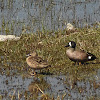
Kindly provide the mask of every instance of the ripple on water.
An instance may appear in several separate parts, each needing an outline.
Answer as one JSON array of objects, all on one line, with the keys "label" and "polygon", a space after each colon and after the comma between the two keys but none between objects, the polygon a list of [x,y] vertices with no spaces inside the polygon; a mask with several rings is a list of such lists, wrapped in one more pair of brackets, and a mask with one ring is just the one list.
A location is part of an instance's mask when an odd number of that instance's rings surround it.
[{"label": "ripple on water", "polygon": [[[61,99],[62,95],[66,94],[65,98],[64,99],[64,100],[71,99],[76,99],[74,100],[80,99],[84,99],[84,100],[88,97],[95,96],[99,97],[100,93],[100,78],[99,74],[100,74],[100,70],[98,70],[98,73],[96,77],[98,77],[99,79],[96,78],[96,80],[88,81],[90,80],[84,81],[80,81],[76,80],[75,84],[71,79],[66,79],[66,76],[64,75],[57,76],[55,75],[47,75],[43,77],[44,78],[42,79],[46,81],[41,81],[40,80],[38,77],[36,82],[33,77],[28,78],[24,78],[23,80],[22,76],[18,75],[14,75],[13,77],[13,75],[9,76],[3,75],[0,74],[0,95],[4,96],[3,97],[3,100],[6,98],[9,98],[10,95],[13,95],[14,91],[15,93],[16,98],[18,98],[18,92],[21,93],[25,93],[23,92],[28,91],[28,89],[29,85],[34,83],[38,85],[43,87],[43,85],[44,87],[46,83],[47,87],[49,83],[50,87],[51,88],[46,89],[45,92],[46,93],[53,95],[56,99],[58,95],[59,95]],[[25,96],[21,97],[24,98],[24,97]],[[45,83],[42,83],[43,82]]]}]

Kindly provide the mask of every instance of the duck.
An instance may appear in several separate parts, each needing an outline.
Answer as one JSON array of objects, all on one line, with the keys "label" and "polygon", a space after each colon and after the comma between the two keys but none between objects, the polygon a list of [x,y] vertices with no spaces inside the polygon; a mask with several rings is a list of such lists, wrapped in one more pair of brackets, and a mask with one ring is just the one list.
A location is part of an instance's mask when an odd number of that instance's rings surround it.
[{"label": "duck", "polygon": [[74,49],[76,48],[76,43],[74,41],[70,41],[65,47],[70,47],[70,48],[66,50],[66,54],[70,60],[75,62],[75,64],[78,63],[79,64],[83,64],[88,61],[92,61],[96,59],[96,56],[88,52],[86,52],[83,50],[78,50]]},{"label": "duck", "polygon": [[50,67],[52,65],[50,65],[44,60],[40,57],[38,56],[37,52],[34,51],[26,56],[28,56],[26,59],[26,61],[30,68],[32,68],[34,71],[32,75],[36,75],[35,69],[36,70],[40,70],[44,68]]}]

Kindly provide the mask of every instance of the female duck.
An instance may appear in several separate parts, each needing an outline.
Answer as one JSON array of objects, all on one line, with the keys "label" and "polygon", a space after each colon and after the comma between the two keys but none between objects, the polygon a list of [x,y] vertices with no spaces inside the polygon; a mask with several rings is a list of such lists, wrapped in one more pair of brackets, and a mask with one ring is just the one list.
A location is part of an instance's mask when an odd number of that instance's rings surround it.
[{"label": "female duck", "polygon": [[34,52],[30,54],[29,55],[26,59],[27,64],[32,68],[34,69],[34,74],[32,75],[36,75],[35,69],[36,70],[46,68],[50,66],[51,65],[48,65],[46,61],[44,61],[40,56],[39,58],[37,54],[34,50]]},{"label": "female duck", "polygon": [[70,48],[67,50],[66,49],[66,53],[68,57],[68,58],[76,63],[76,62],[79,63],[79,62],[83,63],[87,61],[91,61],[97,58],[96,57],[96,56],[90,53],[80,50],[75,50],[76,44],[74,41],[70,41],[72,42],[69,42],[67,46],[64,47],[72,47]]}]

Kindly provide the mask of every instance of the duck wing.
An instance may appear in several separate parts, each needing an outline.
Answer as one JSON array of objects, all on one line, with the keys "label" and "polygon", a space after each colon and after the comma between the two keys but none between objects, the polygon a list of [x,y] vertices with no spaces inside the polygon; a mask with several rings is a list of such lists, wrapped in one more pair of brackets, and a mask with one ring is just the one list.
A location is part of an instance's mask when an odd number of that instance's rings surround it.
[{"label": "duck wing", "polygon": [[34,62],[35,60],[36,62],[42,64],[40,63],[45,63],[47,62],[40,57],[37,56],[33,58]]},{"label": "duck wing", "polygon": [[47,61],[44,60],[40,57],[34,57],[34,59],[38,64],[39,69],[40,68],[44,68],[52,66],[47,64]]},{"label": "duck wing", "polygon": [[74,57],[78,60],[82,60],[83,61],[87,59],[87,53],[84,51],[80,51],[82,50],[78,51],[74,51],[73,53]]}]

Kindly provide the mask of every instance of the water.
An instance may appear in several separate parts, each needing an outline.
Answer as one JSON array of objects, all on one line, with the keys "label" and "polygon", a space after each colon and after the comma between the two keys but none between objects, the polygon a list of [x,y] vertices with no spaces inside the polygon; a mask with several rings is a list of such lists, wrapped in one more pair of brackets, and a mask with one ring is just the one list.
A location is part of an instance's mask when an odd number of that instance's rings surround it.
[{"label": "water", "polygon": [[58,0],[36,0],[2,0],[0,3],[0,34],[14,34],[19,35],[22,33],[28,33],[32,32],[41,31],[44,29],[48,30],[52,30],[65,29],[68,22],[74,24],[75,27],[84,27],[88,25],[91,26],[96,23],[100,22],[100,0]]},{"label": "water", "polygon": [[[69,76],[68,79],[66,79],[66,75],[62,75],[58,76],[54,75],[47,75],[42,78],[42,79],[38,77],[39,78],[30,77],[22,78],[22,76],[18,75],[13,75],[15,76],[11,75],[10,76],[2,75],[0,73],[0,95],[2,95],[3,99],[1,100],[4,100],[8,98],[8,100],[12,99],[9,97],[15,95],[15,98],[18,99],[18,93],[21,94],[22,94],[21,100],[24,100],[25,99],[24,94],[25,96],[25,90],[26,92],[27,90],[29,95],[31,91],[29,92],[29,86],[31,86],[31,88],[35,86],[35,84],[36,84],[41,87],[45,90],[44,93],[49,93],[50,95],[54,95],[55,98],[57,98],[57,96],[62,97],[62,95],[66,94],[64,98],[64,100],[72,100],[72,99],[76,100],[80,99],[85,100],[89,97],[93,96],[98,97],[100,96],[100,70],[98,70],[97,75],[93,77],[92,76],[93,80],[89,79],[86,81],[78,81],[77,79],[76,84],[73,82],[73,79],[71,79],[72,75],[71,77]],[[99,87],[97,88],[96,89],[96,84]],[[49,85],[49,89],[48,87]],[[70,80],[69,78],[70,77]]]},{"label": "water", "polygon": [[[83,27],[87,25],[87,24],[91,26],[96,23],[100,21],[100,0],[3,0],[1,1],[0,2],[0,34],[14,34],[19,35],[22,33],[28,33],[32,32],[41,31],[44,29],[48,30],[52,30],[65,29],[68,22],[73,23],[75,27]],[[47,75],[43,76],[43,81],[41,81],[45,83],[41,83],[40,79],[38,77],[38,82],[33,78],[35,77],[27,77],[23,78],[20,74],[18,75],[16,70],[16,74],[13,75],[13,71],[9,73],[11,74],[10,75],[2,74],[2,65],[0,65],[0,98],[2,95],[3,100],[4,100],[8,98],[8,100],[11,100],[11,96],[15,95],[16,100],[18,99],[18,93],[22,95],[21,100],[25,100],[24,96],[26,91],[27,91],[30,96],[29,87],[31,83],[32,85],[35,81],[35,84],[43,85],[43,87],[48,86],[50,86],[50,88],[45,90],[44,92],[49,94],[54,95],[55,99],[59,95],[61,99],[62,95],[66,94],[65,99],[63,100],[76,100],[80,99],[85,100],[89,97],[93,96],[95,97],[99,97],[100,95],[100,71],[99,69],[95,76],[87,78],[87,79],[83,81],[79,81],[72,78],[73,76],[61,75],[60,76],[52,75]],[[5,71],[6,67],[4,70]],[[67,76],[67,80],[66,77],[66,76]]]}]

